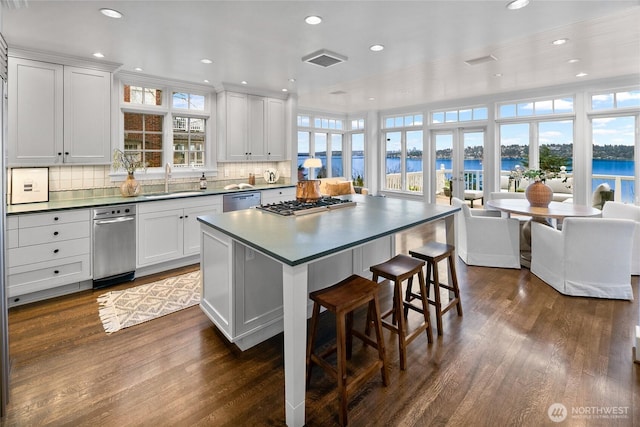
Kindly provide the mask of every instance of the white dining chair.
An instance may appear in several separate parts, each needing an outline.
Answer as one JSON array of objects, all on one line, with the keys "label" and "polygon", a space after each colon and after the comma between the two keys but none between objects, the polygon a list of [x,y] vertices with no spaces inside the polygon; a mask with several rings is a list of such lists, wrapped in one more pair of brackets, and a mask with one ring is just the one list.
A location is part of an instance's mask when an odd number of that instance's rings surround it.
[{"label": "white dining chair", "polygon": [[545,282],[564,295],[631,300],[633,296],[631,284],[631,251],[635,222],[625,219],[585,218],[565,218],[562,231],[538,222],[532,222],[532,237],[531,272]]},{"label": "white dining chair", "polygon": [[458,255],[466,264],[489,267],[514,268],[520,269],[520,227],[518,219],[508,218],[502,218],[499,211],[489,211],[481,209],[471,209],[460,199],[453,197],[452,205],[461,209],[456,215],[456,248]]},{"label": "white dining chair", "polygon": [[633,244],[631,252],[632,256],[631,261],[631,275],[640,275],[640,206],[620,202],[608,201],[604,205],[602,211],[602,218],[617,218],[633,220],[636,224],[635,230],[633,234]]}]

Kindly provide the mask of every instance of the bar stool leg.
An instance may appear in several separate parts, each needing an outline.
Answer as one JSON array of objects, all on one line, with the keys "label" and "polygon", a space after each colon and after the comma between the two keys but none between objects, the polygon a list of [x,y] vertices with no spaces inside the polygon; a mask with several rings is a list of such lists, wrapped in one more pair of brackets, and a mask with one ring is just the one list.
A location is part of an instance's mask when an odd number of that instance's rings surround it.
[{"label": "bar stool leg", "polygon": [[457,279],[457,275],[455,265],[455,260],[452,253],[448,258],[449,267],[451,272],[453,291],[454,289],[454,295],[457,300],[456,307],[458,316],[462,316],[463,314],[460,296],[460,292]]},{"label": "bar stool leg", "polygon": [[344,313],[336,313],[337,339],[337,371],[338,393],[340,397],[340,404],[339,421],[342,426],[347,425],[347,409],[348,403],[346,386],[347,388],[346,352],[345,317]]},{"label": "bar stool leg", "polygon": [[402,298],[402,283],[396,282],[394,284],[394,306],[393,317],[395,317],[397,321],[398,335],[398,342],[400,361],[400,370],[406,370],[406,321],[401,309],[404,306]]},{"label": "bar stool leg", "polygon": [[[439,275],[437,263],[438,262],[434,262],[433,271],[433,276],[434,294],[436,314],[437,331],[439,336],[443,336],[442,315],[442,309],[440,293],[440,286]],[[431,263],[427,264],[430,265]]]},{"label": "bar stool leg", "polygon": [[431,327],[430,317],[429,313],[427,295],[427,287],[425,281],[424,275],[421,269],[418,274],[420,289],[421,299],[423,314],[425,322],[428,326],[426,329],[429,344],[433,342],[433,337]]},{"label": "bar stool leg", "polygon": [[389,376],[387,364],[386,357],[383,334],[382,331],[382,326],[380,318],[380,310],[379,301],[376,294],[373,301],[369,303],[369,310],[374,315],[373,320],[375,331],[378,350],[378,355],[382,362],[381,372],[383,383],[386,387],[389,383]]}]

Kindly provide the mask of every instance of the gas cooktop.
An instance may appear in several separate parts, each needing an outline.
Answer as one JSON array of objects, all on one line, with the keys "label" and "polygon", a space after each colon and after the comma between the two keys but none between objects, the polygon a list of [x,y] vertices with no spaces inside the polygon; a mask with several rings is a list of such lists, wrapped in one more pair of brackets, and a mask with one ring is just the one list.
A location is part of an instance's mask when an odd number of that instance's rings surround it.
[{"label": "gas cooktop", "polygon": [[294,200],[275,203],[257,206],[256,208],[266,212],[272,213],[284,216],[296,216],[326,211],[330,209],[334,209],[355,206],[357,202],[349,200],[345,200],[331,197],[324,197],[312,202],[305,202]]}]

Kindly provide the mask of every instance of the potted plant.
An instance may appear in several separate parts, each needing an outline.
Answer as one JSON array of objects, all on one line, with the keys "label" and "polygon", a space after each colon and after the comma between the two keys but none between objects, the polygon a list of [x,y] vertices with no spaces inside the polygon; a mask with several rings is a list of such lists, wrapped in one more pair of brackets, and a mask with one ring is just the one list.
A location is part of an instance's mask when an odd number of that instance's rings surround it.
[{"label": "potted plant", "polygon": [[123,170],[122,169],[127,171],[127,177],[120,187],[120,190],[123,197],[133,197],[139,195],[141,192],[142,188],[133,175],[137,169],[146,169],[146,164],[141,159],[141,153],[137,152],[125,152],[119,149],[115,149],[113,153],[112,164],[113,171]]}]

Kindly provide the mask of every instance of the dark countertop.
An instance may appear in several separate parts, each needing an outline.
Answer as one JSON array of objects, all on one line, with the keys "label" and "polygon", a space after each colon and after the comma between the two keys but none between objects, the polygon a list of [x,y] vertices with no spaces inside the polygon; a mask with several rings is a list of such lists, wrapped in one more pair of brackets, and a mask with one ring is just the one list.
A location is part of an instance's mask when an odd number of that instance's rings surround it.
[{"label": "dark countertop", "polygon": [[[149,194],[136,197],[121,197],[123,196],[88,198],[35,203],[12,205],[7,205],[6,212],[8,216],[18,214],[33,213],[82,208],[89,208],[114,205],[149,202],[164,200],[169,200],[187,197],[197,197],[256,191],[294,187],[294,184],[265,184],[263,185],[255,185],[254,188],[244,189],[226,190],[221,188],[202,190],[186,190],[171,192],[175,195],[158,199],[148,198]],[[190,193],[180,195],[180,193]]]},{"label": "dark countertop", "polygon": [[421,224],[446,217],[456,212],[459,208],[410,200],[368,196],[355,194],[341,197],[357,201],[357,206],[343,208],[299,216],[281,216],[256,209],[249,209],[219,214],[199,216],[198,220],[202,223],[226,234],[240,242],[291,266],[302,264]]}]

